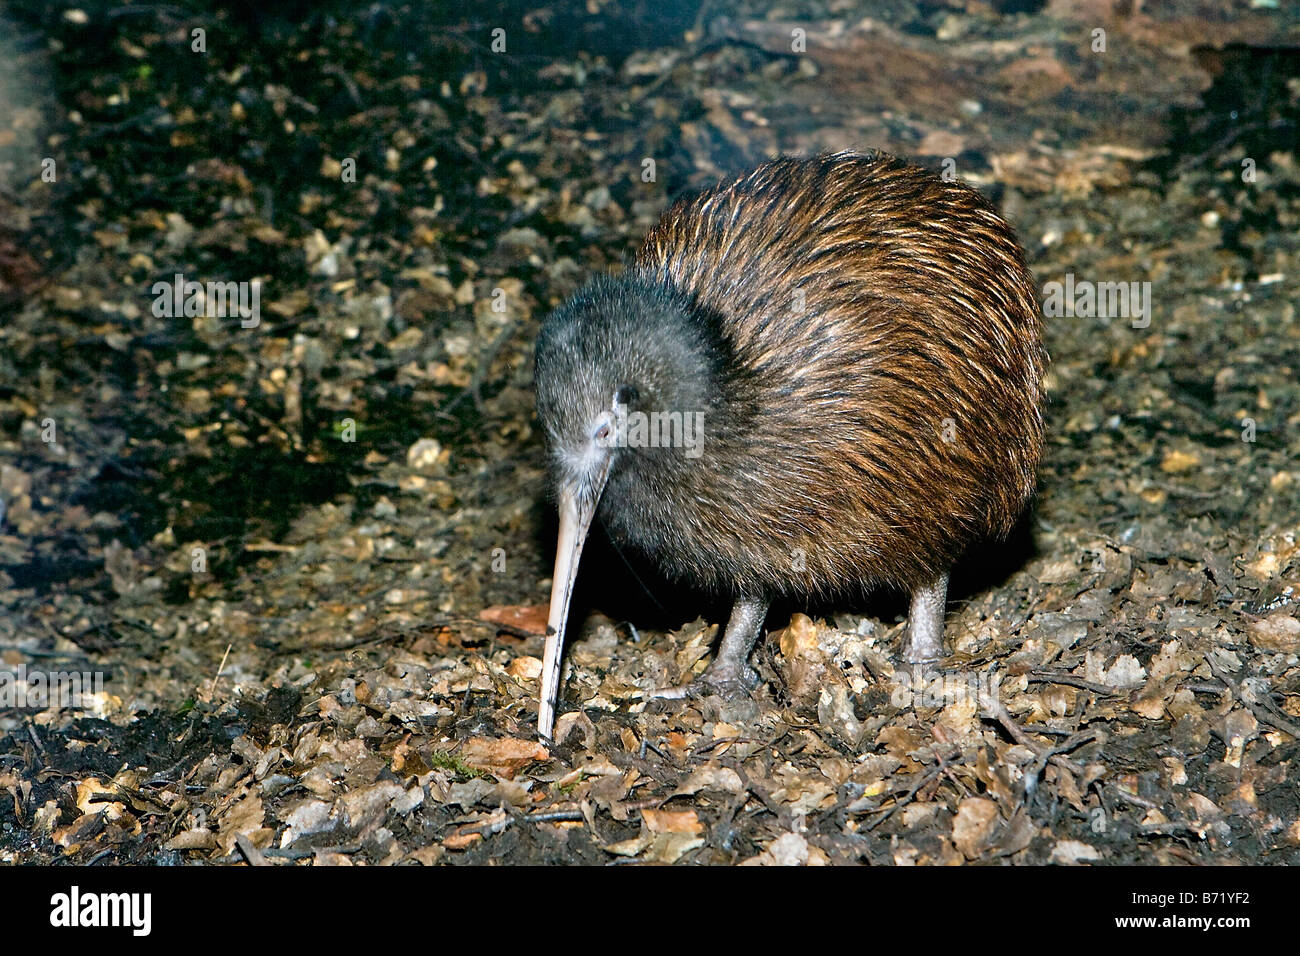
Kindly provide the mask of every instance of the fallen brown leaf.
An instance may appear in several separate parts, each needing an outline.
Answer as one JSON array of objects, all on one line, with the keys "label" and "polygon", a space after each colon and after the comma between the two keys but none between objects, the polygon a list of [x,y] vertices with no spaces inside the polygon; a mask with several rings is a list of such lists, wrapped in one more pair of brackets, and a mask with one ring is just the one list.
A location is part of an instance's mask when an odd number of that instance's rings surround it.
[{"label": "fallen brown leaf", "polygon": [[953,843],[967,859],[974,859],[981,855],[990,842],[999,819],[997,805],[994,801],[979,797],[969,797],[961,801],[956,817],[953,822],[952,837]]},{"label": "fallen brown leaf", "polygon": [[524,767],[533,762],[548,759],[551,753],[540,742],[511,738],[495,738],[474,737],[466,741],[457,755],[470,767],[500,775],[510,779]]},{"label": "fallen brown leaf", "polygon": [[549,611],[549,606],[545,604],[529,606],[493,606],[480,611],[479,618],[483,621],[505,626],[545,637]]},{"label": "fallen brown leaf", "polygon": [[649,831],[656,834],[669,833],[698,835],[704,831],[704,825],[698,818],[694,810],[672,811],[647,809],[642,811],[642,817]]},{"label": "fallen brown leaf", "polygon": [[1279,653],[1296,653],[1300,648],[1300,620],[1285,610],[1279,610],[1251,624],[1248,638],[1251,644],[1263,650]]}]

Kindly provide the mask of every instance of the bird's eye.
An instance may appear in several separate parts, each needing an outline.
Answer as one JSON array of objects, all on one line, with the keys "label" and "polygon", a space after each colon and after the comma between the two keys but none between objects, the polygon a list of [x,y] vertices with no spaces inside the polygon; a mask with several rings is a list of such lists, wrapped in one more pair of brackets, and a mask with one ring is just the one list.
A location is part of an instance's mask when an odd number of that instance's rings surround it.
[{"label": "bird's eye", "polygon": [[594,434],[594,437],[597,442],[602,442],[608,440],[610,433],[610,427],[608,423],[604,423],[598,428]]}]

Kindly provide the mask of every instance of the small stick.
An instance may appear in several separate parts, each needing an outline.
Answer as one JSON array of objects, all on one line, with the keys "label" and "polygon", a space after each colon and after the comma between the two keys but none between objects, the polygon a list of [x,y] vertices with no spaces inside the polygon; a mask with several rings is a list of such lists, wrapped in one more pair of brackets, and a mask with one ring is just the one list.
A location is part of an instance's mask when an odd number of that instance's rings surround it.
[{"label": "small stick", "polygon": [[1300,739],[1300,727],[1282,717],[1273,715],[1270,710],[1244,695],[1239,686],[1229,675],[1216,665],[1211,655],[1207,653],[1204,657],[1213,674],[1227,686],[1233,697],[1249,709],[1258,721],[1286,733],[1296,739]]},{"label": "small stick", "polygon": [[[865,827],[865,831],[870,832],[886,821],[898,810],[911,802],[919,790],[937,778],[947,770],[946,764],[941,760],[940,764],[923,774],[921,779],[908,791],[900,798],[895,800],[891,806],[883,811],[883,815]],[[881,813],[882,811],[879,807],[874,813]]]},{"label": "small stick", "polygon": [[1122,696],[1115,688],[1078,678],[1073,675],[1047,671],[1037,671],[1028,673],[1027,680],[1031,683],[1040,683],[1055,684],[1075,687],[1107,696]]},{"label": "small stick", "polygon": [[26,728],[30,737],[40,753],[45,754],[46,749],[42,741],[38,735],[34,724],[30,719],[26,723]]},{"label": "small stick", "polygon": [[227,647],[219,666],[218,670],[210,685],[208,695],[208,701],[210,702],[214,699],[215,689],[217,683],[223,671],[234,643],[230,643]]},{"label": "small stick", "polygon": [[516,331],[516,323],[510,321],[501,330],[485,352],[481,353],[480,360],[467,387],[436,410],[436,414],[441,417],[450,418],[450,412],[466,398],[472,398],[475,407],[480,415],[486,414],[481,391],[486,382],[492,366],[505,345]]},{"label": "small stick", "polygon": [[743,770],[739,762],[733,759],[723,761],[723,766],[727,766],[737,774],[745,790],[760,800],[768,811],[776,817],[782,826],[789,829],[791,825],[790,814],[773,798],[769,792],[758,784],[754,783]]},{"label": "small stick", "polygon": [[585,817],[580,809],[544,812],[525,815],[522,819],[528,822],[536,823],[557,822],[576,822],[583,821]]},{"label": "small stick", "polygon": [[1149,810],[1160,810],[1160,807],[1154,802],[1127,792],[1114,786],[1108,788],[1113,795],[1122,801]]},{"label": "small stick", "polygon": [[264,866],[268,865],[267,861],[260,850],[254,846],[246,835],[241,833],[236,836],[235,840],[236,846],[251,866]]},{"label": "small stick", "polygon": [[1027,733],[1016,724],[1003,704],[995,699],[982,697],[988,715],[1003,727],[1017,742],[1032,751],[1036,757],[1034,768],[1025,776],[1025,792],[1028,797],[1036,788],[1038,779],[1042,771],[1049,762],[1070,772],[1075,775],[1082,775],[1083,768],[1059,754],[1062,749],[1070,749],[1065,745],[1059,748],[1043,747],[1029,737]]}]

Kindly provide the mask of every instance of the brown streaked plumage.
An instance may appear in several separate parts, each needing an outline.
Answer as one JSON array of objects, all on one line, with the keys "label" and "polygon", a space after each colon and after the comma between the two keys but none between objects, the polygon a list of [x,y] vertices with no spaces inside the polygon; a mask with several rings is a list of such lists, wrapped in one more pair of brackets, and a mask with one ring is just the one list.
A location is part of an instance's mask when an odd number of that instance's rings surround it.
[{"label": "brown streaked plumage", "polygon": [[[647,237],[626,274],[595,280],[545,322],[537,344],[538,407],[553,459],[568,536],[562,526],[543,697],[554,693],[571,579],[588,523],[597,510],[615,542],[645,551],[670,575],[729,594],[738,601],[718,658],[706,679],[732,692],[753,681],[745,660],[774,596],[836,593],[889,581],[913,591],[911,659],[938,656],[947,570],[974,540],[1008,533],[1032,492],[1042,439],[1042,327],[1033,282],[1012,230],[977,191],[884,154],[839,153],[807,159],[778,159],[672,205]],[[704,440],[697,458],[678,448],[606,448],[599,430],[628,431],[617,410],[700,413]],[[545,699],[538,721],[547,734],[553,713]]]}]

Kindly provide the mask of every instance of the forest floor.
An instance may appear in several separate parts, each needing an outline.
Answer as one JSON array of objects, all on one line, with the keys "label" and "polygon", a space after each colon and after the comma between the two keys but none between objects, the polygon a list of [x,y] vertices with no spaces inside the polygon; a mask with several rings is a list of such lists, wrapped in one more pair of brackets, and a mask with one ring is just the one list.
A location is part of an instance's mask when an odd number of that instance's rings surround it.
[{"label": "forest floor", "polygon": [[[687,4],[614,1],[451,14],[419,3],[250,5],[55,3],[12,17],[0,54],[0,695],[0,862],[241,863],[1300,863],[1300,340],[1295,291],[1300,272],[1300,14],[1285,3],[882,2],[868,19],[840,0]],[[895,671],[905,605],[898,595],[868,595],[855,606],[775,608],[755,659],[763,680],[752,701],[650,701],[647,693],[705,667],[725,609],[592,542],[584,562],[554,742],[536,739],[537,680],[555,532],[533,406],[530,357],[539,320],[594,273],[620,265],[673,197],[775,154],[880,146],[983,188],[1016,227],[1042,289],[1134,282],[1129,313],[1048,312],[1048,443],[1034,508],[1010,542],[983,548],[956,572],[941,677],[919,686]],[[259,283],[260,312],[250,319],[169,309],[176,275],[181,281]],[[81,691],[43,709],[13,695],[54,674],[91,674]]]}]

